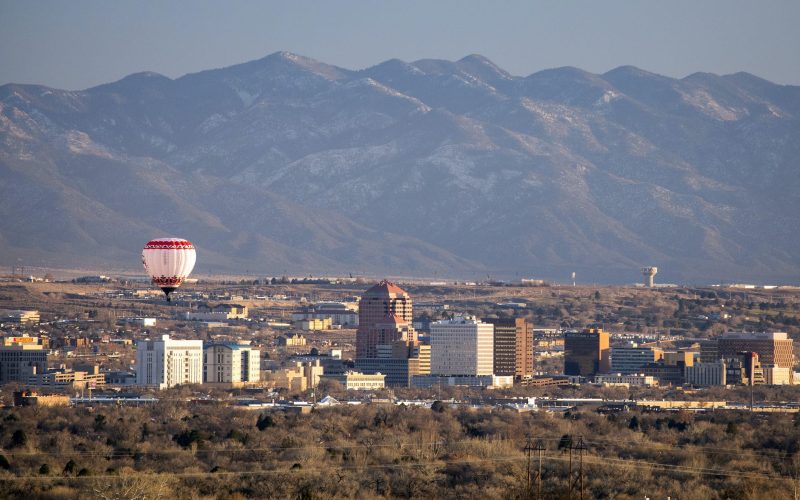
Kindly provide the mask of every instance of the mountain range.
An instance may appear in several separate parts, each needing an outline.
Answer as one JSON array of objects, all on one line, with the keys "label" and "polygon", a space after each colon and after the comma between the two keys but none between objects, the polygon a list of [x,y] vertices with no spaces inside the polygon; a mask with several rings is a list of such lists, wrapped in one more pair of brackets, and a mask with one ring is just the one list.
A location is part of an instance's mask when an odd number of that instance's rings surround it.
[{"label": "mountain range", "polygon": [[680,282],[754,281],[790,283],[800,278],[800,87],[775,84],[744,72],[724,76],[699,72],[678,80],[625,65],[600,75],[569,67],[544,70],[525,77],[511,75],[481,55],[471,55],[457,61],[425,59],[409,63],[394,59],[360,71],[349,70],[283,51],[258,60],[172,79],[155,73],[136,73],[119,81],[76,92],[36,85],[8,84],[0,87],[0,263],[93,268],[138,268],[142,244],[156,236],[178,236],[192,240],[198,248],[198,273],[322,274],[343,273],[472,277],[539,277],[566,281],[573,270],[585,281],[622,282],[638,281],[640,266],[658,265],[660,280]]}]

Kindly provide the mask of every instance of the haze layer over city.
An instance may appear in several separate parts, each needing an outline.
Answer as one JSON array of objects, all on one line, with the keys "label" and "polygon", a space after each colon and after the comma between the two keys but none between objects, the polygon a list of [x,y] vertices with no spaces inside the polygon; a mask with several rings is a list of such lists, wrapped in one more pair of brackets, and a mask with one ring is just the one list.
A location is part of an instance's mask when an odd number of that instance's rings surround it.
[{"label": "haze layer over city", "polygon": [[797,159],[800,130],[798,3],[678,2],[657,5],[622,2],[291,2],[39,2],[0,1],[0,496],[6,498],[796,498],[800,475],[800,378],[795,341],[800,333],[800,188]]}]

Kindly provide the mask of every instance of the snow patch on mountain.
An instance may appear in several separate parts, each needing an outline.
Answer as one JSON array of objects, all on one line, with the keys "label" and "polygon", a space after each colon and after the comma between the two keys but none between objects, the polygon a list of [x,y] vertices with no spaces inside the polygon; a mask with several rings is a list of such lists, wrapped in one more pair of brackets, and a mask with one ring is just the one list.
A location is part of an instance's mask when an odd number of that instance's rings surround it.
[{"label": "snow patch on mountain", "polygon": [[747,114],[746,109],[737,109],[724,106],[714,99],[706,90],[700,89],[696,89],[690,92],[681,92],[681,96],[684,101],[708,115],[720,120],[727,121],[733,121],[739,119]]},{"label": "snow patch on mountain", "polygon": [[87,155],[110,159],[114,156],[107,148],[94,142],[85,132],[74,130],[68,130],[64,136],[64,142],[67,149],[70,153],[78,155]]},{"label": "snow patch on mountain", "polygon": [[448,184],[458,189],[486,194],[492,191],[495,178],[475,175],[479,171],[473,157],[463,145],[452,145],[448,144],[437,148],[433,154],[417,162],[418,166],[425,168],[433,167],[445,171],[449,176]]}]

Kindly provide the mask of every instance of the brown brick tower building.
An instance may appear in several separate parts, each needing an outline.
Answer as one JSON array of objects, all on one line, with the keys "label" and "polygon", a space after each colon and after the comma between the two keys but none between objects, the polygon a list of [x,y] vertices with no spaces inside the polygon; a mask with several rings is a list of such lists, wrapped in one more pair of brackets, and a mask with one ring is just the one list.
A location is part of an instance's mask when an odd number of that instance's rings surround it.
[{"label": "brown brick tower building", "polygon": [[518,379],[528,378],[532,376],[534,371],[534,350],[533,325],[524,318],[499,319],[495,318],[484,318],[483,322],[494,324],[494,374],[502,376],[514,376]]},{"label": "brown brick tower building", "polygon": [[393,283],[384,280],[365,291],[359,303],[359,326],[356,336],[356,367],[365,373],[381,373],[386,375],[386,386],[409,387],[413,376],[430,374],[430,346],[420,344],[417,334],[412,325],[412,302],[409,294]]},{"label": "brown brick tower building", "polygon": [[384,280],[365,291],[359,303],[359,325],[356,336],[356,358],[376,358],[378,353],[377,345],[388,345],[400,340],[411,341],[417,341],[416,335],[411,326],[412,320],[412,302],[408,293],[390,281]]},{"label": "brown brick tower building", "polygon": [[760,364],[789,369],[790,377],[793,381],[793,373],[795,361],[793,341],[785,332],[760,332],[756,333],[738,332],[727,332],[718,338],[716,355],[720,358],[734,357],[743,352],[752,352],[757,353]]}]

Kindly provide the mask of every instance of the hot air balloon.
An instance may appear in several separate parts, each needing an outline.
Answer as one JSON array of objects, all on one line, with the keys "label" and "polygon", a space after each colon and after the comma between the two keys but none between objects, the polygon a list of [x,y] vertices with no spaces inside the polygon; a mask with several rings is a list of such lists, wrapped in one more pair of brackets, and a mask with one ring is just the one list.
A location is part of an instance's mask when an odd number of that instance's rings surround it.
[{"label": "hot air balloon", "polygon": [[196,256],[194,245],[188,240],[177,238],[160,238],[149,241],[145,246],[142,253],[142,260],[145,269],[152,279],[152,283],[160,287],[165,294],[168,302],[170,301],[169,294],[181,285],[191,272],[195,264]]}]

